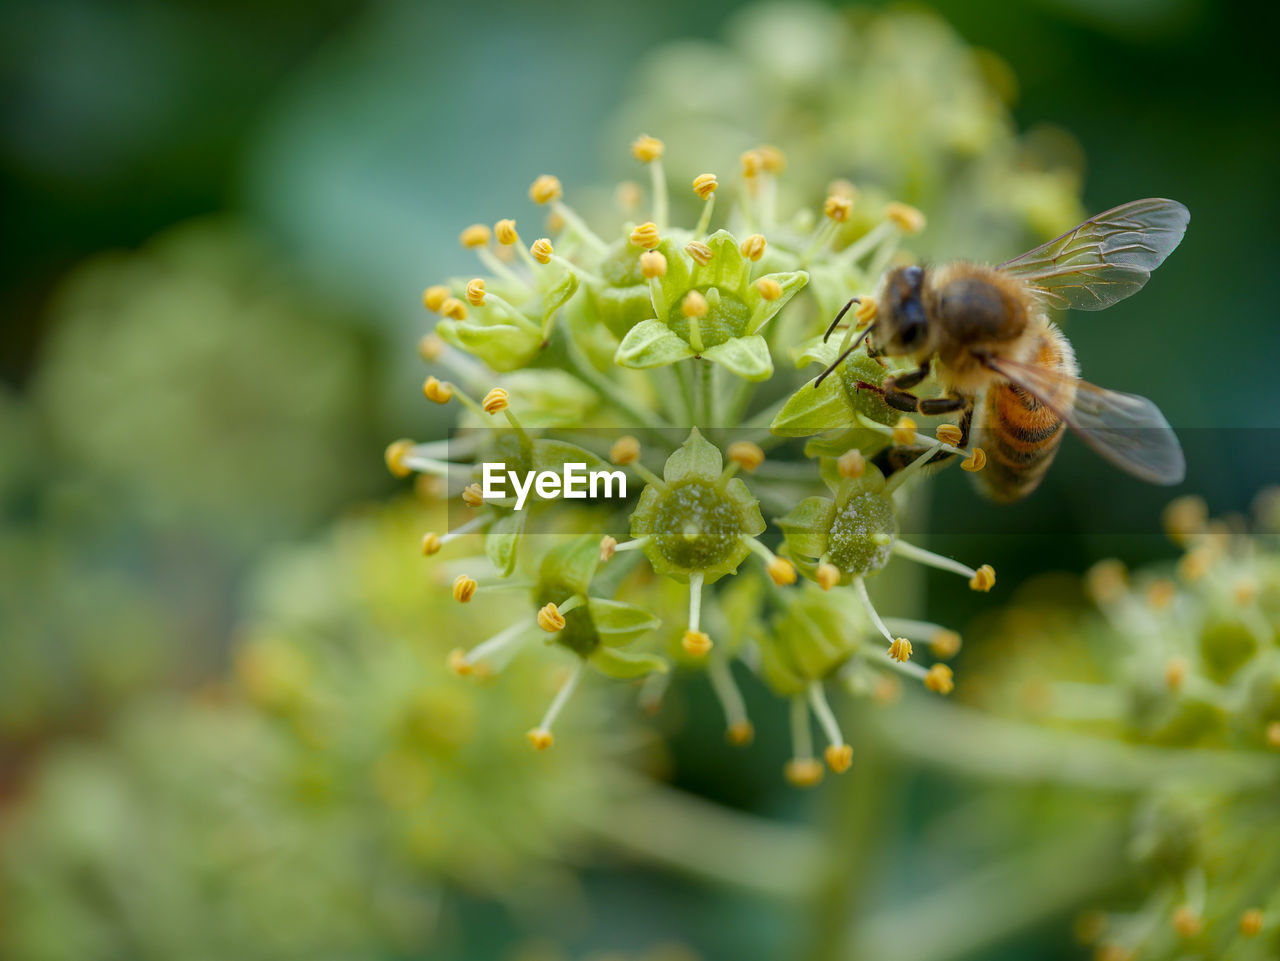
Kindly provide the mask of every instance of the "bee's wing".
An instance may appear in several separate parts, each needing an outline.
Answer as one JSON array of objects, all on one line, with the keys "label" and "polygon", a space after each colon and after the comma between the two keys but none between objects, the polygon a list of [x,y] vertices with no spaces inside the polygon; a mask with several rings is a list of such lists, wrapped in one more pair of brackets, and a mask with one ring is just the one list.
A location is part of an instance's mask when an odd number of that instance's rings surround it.
[{"label": "bee's wing", "polygon": [[[1004,359],[991,358],[987,362],[989,367],[1048,407],[1080,435],[1084,441],[1105,459],[1138,478],[1155,484],[1170,485],[1179,483],[1185,478],[1185,459],[1177,437],[1156,405],[1144,397],[1107,390],[1060,372],[1040,366]],[[1063,385],[1074,385],[1074,405],[1062,404]]]},{"label": "bee's wing", "polygon": [[1129,202],[1093,217],[1058,238],[1002,264],[997,268],[1019,278],[1051,307],[1098,311],[1129,296],[1143,287],[1150,275],[1179,244],[1189,223],[1189,210],[1174,200],[1154,198]]}]

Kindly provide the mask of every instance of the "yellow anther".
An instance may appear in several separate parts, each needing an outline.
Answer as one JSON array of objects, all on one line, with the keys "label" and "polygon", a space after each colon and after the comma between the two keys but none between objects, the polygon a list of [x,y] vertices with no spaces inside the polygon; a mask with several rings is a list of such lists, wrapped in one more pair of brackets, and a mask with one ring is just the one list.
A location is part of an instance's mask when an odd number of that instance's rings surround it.
[{"label": "yellow anther", "polygon": [[925,228],[926,222],[924,215],[917,209],[909,205],[897,202],[891,202],[885,206],[884,214],[885,218],[907,234],[918,234]]},{"label": "yellow anther", "polygon": [[481,405],[485,413],[492,415],[507,409],[509,405],[509,396],[507,391],[500,387],[493,387],[484,397]]},{"label": "yellow anther", "polygon": [[706,316],[710,307],[705,297],[698,290],[690,290],[683,299],[681,303],[681,311],[684,316],[690,318],[700,318]]},{"label": "yellow anther", "polygon": [[750,150],[743,153],[740,157],[742,173],[743,177],[750,179],[755,177],[762,171],[764,164],[764,158],[758,150]]},{"label": "yellow anther", "polygon": [[616,554],[617,540],[613,537],[609,535],[605,535],[601,540],[600,545],[599,557],[601,562],[607,562]]},{"label": "yellow anther", "polygon": [[818,566],[815,574],[816,580],[819,585],[824,591],[829,590],[840,582],[841,574],[839,570],[835,565],[828,563],[823,563]]},{"label": "yellow anther", "polygon": [[519,241],[519,236],[516,227],[516,221],[513,219],[501,219],[495,224],[494,231],[496,238],[501,245],[513,245]]},{"label": "yellow anther", "polygon": [[473,224],[462,231],[459,238],[462,246],[469,248],[483,247],[489,243],[491,238],[491,232],[489,227],[483,224]]},{"label": "yellow anther", "polygon": [[547,238],[540,238],[533,243],[530,248],[530,252],[535,260],[540,264],[544,265],[549,264],[554,251],[551,241]]},{"label": "yellow anther", "polygon": [[384,456],[387,468],[393,476],[402,478],[407,476],[412,472],[405,462],[410,451],[414,445],[413,441],[406,439],[400,439],[387,446]]},{"label": "yellow anther", "polygon": [[936,436],[938,440],[948,445],[955,446],[959,445],[963,438],[963,432],[959,426],[952,424],[943,424],[938,426],[936,432]]},{"label": "yellow anther", "polygon": [[1193,583],[1203,578],[1208,571],[1213,560],[1213,551],[1203,548],[1197,548],[1186,552],[1178,562],[1178,573],[1185,581]]},{"label": "yellow anther", "polygon": [[1163,578],[1152,581],[1148,586],[1146,592],[1146,598],[1149,605],[1156,610],[1163,610],[1168,608],[1173,602],[1176,596],[1176,588],[1172,581]]},{"label": "yellow anther", "polygon": [[441,312],[443,304],[449,297],[450,293],[449,288],[443,285],[434,285],[425,289],[423,293],[423,303],[425,308],[433,312]]},{"label": "yellow anther", "polygon": [[455,648],[450,653],[448,657],[448,665],[452,671],[460,676],[468,676],[473,672],[473,666],[466,660],[466,652],[460,648]]},{"label": "yellow anther", "polygon": [[686,253],[696,262],[700,265],[705,265],[709,263],[713,256],[713,252],[709,246],[699,241],[692,241],[684,247]]},{"label": "yellow anther", "polygon": [[449,383],[439,381],[435,376],[428,376],[423,385],[423,392],[426,398],[438,404],[447,404],[453,396],[453,388]]},{"label": "yellow anther", "polygon": [[988,460],[984,450],[979,447],[974,447],[971,452],[970,456],[961,462],[962,469],[971,472],[978,472],[984,469]]},{"label": "yellow anther", "polygon": [[765,251],[767,243],[764,236],[757,233],[749,236],[741,242],[740,249],[744,257],[753,262],[760,260]]},{"label": "yellow anther", "polygon": [[754,728],[750,721],[744,719],[731,723],[726,730],[726,738],[731,745],[738,746],[747,746],[754,740]]},{"label": "yellow anther", "polygon": [[661,252],[654,250],[647,250],[639,256],[639,264],[642,276],[647,279],[653,279],[663,277],[667,272],[668,264],[666,258]]},{"label": "yellow anther", "polygon": [[664,145],[661,140],[647,135],[642,135],[632,142],[631,149],[633,156],[642,163],[650,163],[661,158],[664,152]]},{"label": "yellow anther", "polygon": [[852,747],[846,744],[834,745],[828,746],[823,753],[828,766],[834,773],[843,773],[849,769],[852,763]]},{"label": "yellow anther", "polygon": [[925,675],[924,682],[925,687],[932,692],[944,695],[950,694],[954,688],[953,672],[950,667],[944,664],[933,664]]},{"label": "yellow anther", "polygon": [[1096,604],[1109,604],[1119,599],[1127,591],[1127,575],[1123,563],[1114,559],[1108,559],[1096,563],[1086,572],[1085,579],[1086,592]]},{"label": "yellow anther", "polygon": [[484,306],[486,293],[485,286],[485,282],[483,278],[474,278],[467,283],[466,288],[466,296],[468,303],[475,307]]},{"label": "yellow anther", "polygon": [[646,250],[653,250],[660,244],[661,238],[657,226],[652,222],[645,222],[636,227],[629,236],[630,243]]},{"label": "yellow anther", "polygon": [[563,629],[566,624],[566,620],[555,603],[549,603],[539,609],[537,616],[537,623],[543,630],[549,633],[554,633]]},{"label": "yellow anther", "polygon": [[557,209],[553,209],[548,214],[545,221],[545,225],[548,232],[554,234],[558,234],[564,227],[566,222],[562,213]]},{"label": "yellow anther", "polygon": [[887,651],[888,656],[892,659],[900,663],[904,663],[910,659],[913,652],[913,648],[911,643],[906,637],[900,637],[893,640]]},{"label": "yellow anther", "polygon": [[956,631],[945,629],[938,629],[929,640],[930,651],[935,658],[942,659],[948,659],[956,655],[960,650],[962,643],[961,635]]},{"label": "yellow anther", "polygon": [[1199,934],[1203,927],[1203,921],[1200,914],[1187,905],[1181,905],[1175,911],[1172,920],[1172,925],[1176,933],[1182,938],[1191,938]]},{"label": "yellow anther", "polygon": [[473,508],[478,508],[484,505],[484,498],[481,486],[477,483],[473,483],[466,486],[461,493],[461,498],[466,505]]},{"label": "yellow anther", "polygon": [[779,586],[787,586],[795,583],[797,578],[796,568],[788,559],[776,557],[767,564],[767,571],[772,581]]},{"label": "yellow anther", "polygon": [[915,442],[917,425],[910,417],[902,416],[893,428],[893,442],[899,446],[910,446]]},{"label": "yellow anther", "polygon": [[782,150],[772,145],[761,145],[757,150],[764,170],[769,173],[776,174],[783,172],[786,166],[786,157]]},{"label": "yellow anther", "polygon": [[762,277],[755,282],[755,286],[765,301],[773,301],[779,299],[783,293],[783,289],[780,283],[775,279],[771,277]]},{"label": "yellow anther", "polygon": [[841,476],[848,479],[855,479],[862,476],[865,471],[866,465],[865,457],[860,450],[855,448],[847,451],[837,459],[837,469]]},{"label": "yellow anther", "polygon": [[435,362],[443,353],[446,345],[440,337],[432,332],[423,336],[418,342],[418,354],[425,362]]},{"label": "yellow anther", "polygon": [[1239,923],[1239,929],[1242,935],[1249,937],[1256,936],[1262,931],[1265,919],[1262,911],[1257,908],[1250,908],[1241,915]]},{"label": "yellow anther", "polygon": [[467,603],[471,601],[477,589],[478,585],[476,580],[468,575],[462,574],[457,577],[453,583],[452,588],[452,594],[455,600],[461,603]]},{"label": "yellow anther", "polygon": [[856,199],[858,193],[857,189],[853,183],[846,179],[837,179],[832,181],[827,185],[826,192],[829,196],[837,196],[846,198],[852,202]]},{"label": "yellow anther", "polygon": [[1185,544],[1195,535],[1205,532],[1209,521],[1207,505],[1203,498],[1192,495],[1178,497],[1167,505],[1162,515],[1165,531],[1175,543]]},{"label": "yellow anther", "polygon": [[546,204],[558,199],[563,195],[562,185],[558,178],[552,175],[543,175],[534,180],[529,190],[529,198],[538,204]]},{"label": "yellow anther", "polygon": [[1184,685],[1189,669],[1188,663],[1185,658],[1175,657],[1167,663],[1165,670],[1165,682],[1172,691],[1178,691]]},{"label": "yellow anther", "polygon": [[848,221],[852,211],[853,202],[850,197],[837,194],[831,194],[824,200],[823,213],[827,218],[837,223],[844,223]]},{"label": "yellow anther", "polygon": [[749,472],[755,471],[765,460],[765,453],[759,445],[750,441],[737,441],[730,444],[726,451],[727,456],[729,460]]},{"label": "yellow anther", "polygon": [[609,452],[609,460],[616,465],[623,466],[636,462],[639,458],[641,453],[641,446],[638,439],[630,435],[624,435],[616,440],[611,446]]},{"label": "yellow anther", "polygon": [[824,768],[821,762],[814,758],[796,758],[787,762],[784,768],[784,774],[787,781],[795,787],[806,788],[812,787],[820,783],[824,775]]},{"label": "yellow anther", "polygon": [[615,193],[615,200],[619,208],[624,212],[628,212],[638,208],[643,198],[643,188],[634,181],[622,181],[617,187]]},{"label": "yellow anther", "polygon": [[1270,748],[1280,750],[1280,721],[1274,721],[1269,723],[1265,731],[1265,740]]},{"label": "yellow anther", "polygon": [[1094,956],[1095,961],[1133,961],[1135,955],[1132,949],[1119,944],[1109,943],[1099,946]]},{"label": "yellow anther", "polygon": [[713,648],[713,641],[705,632],[688,629],[683,634],[681,643],[685,652],[694,657],[703,657]]},{"label": "yellow anther", "polygon": [[422,539],[421,549],[424,556],[430,556],[439,552],[442,548],[443,542],[440,536],[433,532],[427,532]]},{"label": "yellow anther", "polygon": [[460,299],[453,297],[449,297],[441,304],[440,313],[445,317],[456,320],[462,320],[466,318],[467,314],[467,310],[466,306]]},{"label": "yellow anther", "polygon": [[698,197],[703,200],[709,199],[715,192],[718,187],[718,181],[716,175],[711,173],[703,173],[694,178],[692,184],[693,190]]},{"label": "yellow anther", "polygon": [[535,750],[544,751],[553,746],[554,742],[554,737],[550,731],[540,728],[534,728],[527,732],[526,737]]},{"label": "yellow anther", "polygon": [[854,310],[854,317],[856,325],[859,329],[865,327],[876,319],[878,315],[878,307],[874,298],[867,296],[862,296]]},{"label": "yellow anther", "polygon": [[984,564],[979,567],[972,578],[969,581],[969,585],[972,590],[982,592],[989,592],[994,585],[996,581],[994,568],[988,564]]},{"label": "yellow anther", "polygon": [[1232,592],[1233,599],[1237,605],[1244,606],[1250,605],[1256,600],[1258,592],[1258,587],[1257,583],[1251,580],[1242,580],[1235,585]]}]

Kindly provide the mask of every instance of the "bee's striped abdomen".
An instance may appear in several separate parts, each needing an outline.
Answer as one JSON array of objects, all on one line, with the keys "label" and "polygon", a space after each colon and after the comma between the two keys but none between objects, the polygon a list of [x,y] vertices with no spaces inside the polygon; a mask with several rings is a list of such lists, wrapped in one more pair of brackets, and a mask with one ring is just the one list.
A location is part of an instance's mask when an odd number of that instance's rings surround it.
[{"label": "bee's striped abdomen", "polygon": [[[977,424],[979,443],[986,446],[988,457],[987,466],[976,475],[980,486],[987,495],[998,501],[1015,501],[1031,493],[1039,484],[1058,450],[1065,428],[1064,422],[1047,406],[1017,386],[1002,381],[986,390]],[[1032,359],[1036,365],[1074,376],[1079,372],[1073,350],[1059,330],[1048,322],[1043,322]],[[1056,387],[1055,406],[1069,409],[1074,401],[1075,387],[1069,380]]]}]

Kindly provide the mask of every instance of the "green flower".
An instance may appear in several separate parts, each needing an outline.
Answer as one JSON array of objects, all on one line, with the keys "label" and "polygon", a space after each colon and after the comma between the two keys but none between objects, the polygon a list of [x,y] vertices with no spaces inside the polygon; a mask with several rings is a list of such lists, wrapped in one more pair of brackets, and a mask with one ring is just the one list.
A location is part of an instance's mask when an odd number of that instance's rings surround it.
[{"label": "green flower", "polygon": [[805,284],[808,276],[802,270],[763,274],[752,282],[751,262],[743,255],[740,244],[727,230],[719,230],[704,242],[696,241],[699,260],[695,260],[688,245],[681,251],[672,239],[664,239],[649,256],[662,258],[661,270],[649,283],[654,316],[641,321],[627,331],[617,350],[614,360],[623,367],[649,369],[700,356],[747,380],[765,380],[774,372],[768,344],[759,332]]},{"label": "green flower", "polygon": [[[745,744],[753,731],[732,672],[735,660],[758,667],[774,596],[788,592],[801,571],[823,587],[850,584],[861,636],[841,638],[851,689],[872,694],[881,672],[850,655],[878,633],[889,642],[889,661],[938,692],[951,689],[944,665],[928,671],[911,663],[907,635],[950,634],[935,626],[909,621],[896,639],[871,607],[861,580],[882,568],[894,552],[968,574],[982,590],[994,577],[899,542],[893,493],[933,456],[970,453],[920,434],[884,403],[878,386],[898,361],[871,359],[861,346],[818,385],[773,358],[831,365],[875,310],[870,294],[905,242],[926,228],[923,212],[841,182],[832,184],[820,210],[786,208],[781,151],[769,147],[747,153],[722,229],[712,225],[728,194],[713,172],[698,173],[687,192],[701,207],[691,227],[674,217],[660,140],[641,136],[631,149],[650,174],[648,221],[638,215],[635,186],[623,191],[623,215],[598,231],[566,203],[561,182],[546,174],[531,185],[530,199],[549,208],[552,235],[525,245],[511,220],[466,228],[461,242],[476,253],[486,274],[426,289],[423,304],[442,318],[419,350],[435,371],[423,387],[429,401],[463,406],[462,426],[487,426],[500,412],[507,425],[468,441],[396,442],[386,453],[391,471],[432,476],[431,494],[459,496],[477,514],[448,532],[423,537],[427,555],[471,534],[482,537],[493,575],[455,580],[455,597],[510,587],[531,592],[537,611],[454,660],[463,673],[495,667],[540,632],[577,659],[541,724],[529,733],[536,748],[551,744],[550,725],[588,665],[613,677],[645,676],[641,697],[649,707],[659,703],[667,659],[625,647],[662,617],[670,627],[657,639],[677,665],[705,673],[723,706],[730,741]],[[535,521],[517,499],[486,497],[475,479],[481,463],[555,473],[572,460],[596,466],[600,433],[569,434],[571,428],[615,427],[608,459],[645,482],[637,501],[572,507],[538,504]],[[563,519],[606,535],[559,546],[527,531],[559,527]],[[803,459],[767,459],[763,445],[787,436],[806,437]],[[872,466],[862,480],[844,482],[837,466],[847,454],[884,464],[890,480]],[[862,302],[841,335],[824,344],[820,333],[851,296]],[[819,672],[803,678],[805,703],[827,724]],[[783,557],[770,546],[761,503],[782,515]],[[641,462],[640,430],[664,463],[660,475]],[[627,573],[640,557],[665,584],[654,587]],[[734,579],[753,552],[769,577]],[[797,752],[791,780],[812,782],[812,764]],[[847,768],[847,745],[833,740],[832,768]],[[720,449],[703,434],[709,428],[733,431]],[[624,557],[596,573],[596,555]],[[793,698],[796,685],[777,681],[775,691]]]}]

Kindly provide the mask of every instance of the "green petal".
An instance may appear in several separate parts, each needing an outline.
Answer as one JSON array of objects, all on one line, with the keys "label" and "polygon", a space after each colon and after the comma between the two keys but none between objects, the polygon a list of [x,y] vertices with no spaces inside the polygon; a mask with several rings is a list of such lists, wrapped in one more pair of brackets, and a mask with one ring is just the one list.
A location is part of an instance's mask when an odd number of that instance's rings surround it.
[{"label": "green petal", "polygon": [[491,562],[503,577],[509,576],[514,569],[520,537],[524,529],[527,514],[523,511],[513,511],[501,516],[491,524],[485,538],[485,548],[486,554]]},{"label": "green petal", "polygon": [[775,316],[808,282],[808,274],[803,271],[771,273],[765,276],[777,282],[782,287],[782,295],[771,301],[764,298],[755,283],[749,286],[745,300],[752,313],[747,329],[753,333]]},{"label": "green petal", "polygon": [[573,593],[586,594],[599,562],[599,537],[595,535],[582,535],[559,545],[548,551],[543,560],[540,572],[540,583]]},{"label": "green petal", "polygon": [[627,652],[601,645],[589,655],[589,662],[601,673],[615,679],[627,679],[639,677],[652,673],[666,673],[669,669],[667,661],[658,655]]},{"label": "green petal", "polygon": [[773,366],[768,347],[764,338],[758,335],[733,338],[719,345],[705,349],[701,356],[721,365],[735,374],[748,380],[757,381],[768,379],[773,374]]},{"label": "green petal", "polygon": [[750,273],[750,264],[742,254],[737,240],[727,231],[722,229],[713,234],[705,243],[712,249],[712,257],[707,264],[695,266],[690,279],[690,287],[702,287],[714,286],[733,292],[745,301]]},{"label": "green petal", "polygon": [[508,324],[478,325],[470,322],[445,319],[436,324],[436,331],[446,342],[479,358],[496,371],[503,372],[515,370],[524,366],[537,354],[541,347],[541,338],[533,332]]},{"label": "green petal", "polygon": [[533,441],[533,471],[551,471],[562,475],[564,465],[568,463],[584,463],[587,470],[609,470],[613,468],[597,455],[577,445],[562,441],[542,439]]},{"label": "green petal", "polygon": [[801,500],[787,515],[774,521],[783,531],[788,546],[793,554],[814,558],[819,557],[827,550],[828,538],[835,508],[834,500],[815,496]]},{"label": "green petal", "polygon": [[693,428],[688,438],[667,460],[663,472],[664,480],[669,484],[676,484],[688,478],[717,479],[722,471],[722,460],[720,450],[703,438],[697,428]]},{"label": "green petal", "polygon": [[770,426],[772,433],[782,436],[805,436],[833,429],[851,427],[854,419],[854,414],[838,376],[834,375],[825,379],[816,389],[811,381],[804,384],[789,398]]},{"label": "green petal", "polygon": [[653,318],[641,322],[629,330],[615,353],[614,361],[621,366],[636,369],[647,369],[671,364],[694,356],[692,348],[665,325]]},{"label": "green petal", "polygon": [[620,601],[590,597],[587,604],[596,630],[601,636],[602,644],[617,647],[627,645],[660,625],[661,621],[646,609]]},{"label": "green petal", "polygon": [[545,331],[552,315],[571,298],[578,288],[579,282],[576,274],[571,271],[566,271],[564,277],[544,295],[542,309],[543,330]]},{"label": "green petal", "polygon": [[666,316],[672,304],[678,303],[693,285],[691,281],[691,261],[675,240],[668,238],[663,240],[656,249],[663,254],[667,261],[667,271],[659,281],[658,286],[662,302],[653,304],[658,317]]},{"label": "green petal", "polygon": [[768,527],[761,514],[758,500],[743,481],[739,478],[732,478],[726,485],[725,491],[726,495],[737,508],[742,521],[743,531],[747,536],[756,537]]}]

